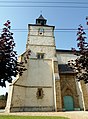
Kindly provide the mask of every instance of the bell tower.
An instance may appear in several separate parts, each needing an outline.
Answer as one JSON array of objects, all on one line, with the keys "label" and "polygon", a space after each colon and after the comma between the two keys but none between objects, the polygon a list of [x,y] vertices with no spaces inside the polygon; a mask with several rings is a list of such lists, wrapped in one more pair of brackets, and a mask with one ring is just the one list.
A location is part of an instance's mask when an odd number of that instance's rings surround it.
[{"label": "bell tower", "polygon": [[[34,24],[28,24],[28,35],[26,47],[26,50],[20,57],[21,61],[24,61],[24,57],[26,56],[26,51],[29,50],[29,49],[31,50],[31,54],[29,59],[26,65],[27,69],[28,70],[24,72],[22,76],[18,77],[18,78],[11,86],[11,92],[9,97],[11,97],[10,101],[8,101],[10,111],[12,112],[17,111],[56,111],[56,96],[55,83],[55,79],[59,79],[58,68],[58,66],[56,54],[56,48],[55,44],[54,29],[56,27],[45,24],[47,21],[41,14],[37,20],[36,18],[36,23]],[[12,98],[11,96],[12,93]],[[7,106],[8,108],[8,105]]]},{"label": "bell tower", "polygon": [[41,14],[37,20],[36,18],[36,24],[39,25],[46,25],[47,20],[45,19],[44,18]]},{"label": "bell tower", "polygon": [[55,26],[51,26],[46,24],[47,22],[47,20],[41,15],[36,19],[36,23],[34,24],[28,24],[28,37],[26,46],[26,50],[30,49],[32,52],[31,56],[29,56],[33,58],[37,58],[37,55],[38,57],[40,52],[40,54],[43,53],[44,55],[44,57],[42,58],[46,59],[50,59],[54,58],[52,59],[56,60],[56,48],[55,43],[54,30]]}]

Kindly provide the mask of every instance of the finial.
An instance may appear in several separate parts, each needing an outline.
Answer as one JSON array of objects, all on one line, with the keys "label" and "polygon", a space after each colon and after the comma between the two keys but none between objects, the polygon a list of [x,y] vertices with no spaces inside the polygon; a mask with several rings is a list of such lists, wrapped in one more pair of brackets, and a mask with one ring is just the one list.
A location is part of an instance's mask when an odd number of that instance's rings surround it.
[{"label": "finial", "polygon": [[40,12],[42,15],[42,10]]}]

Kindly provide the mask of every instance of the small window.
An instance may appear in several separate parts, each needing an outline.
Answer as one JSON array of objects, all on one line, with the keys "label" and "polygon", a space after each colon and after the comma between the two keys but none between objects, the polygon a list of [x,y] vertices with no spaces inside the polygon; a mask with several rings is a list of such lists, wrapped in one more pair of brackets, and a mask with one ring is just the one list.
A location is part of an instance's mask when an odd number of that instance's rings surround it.
[{"label": "small window", "polygon": [[37,58],[40,59],[44,59],[44,53],[37,53]]},{"label": "small window", "polygon": [[38,91],[38,96],[41,97],[42,95],[42,89]]},{"label": "small window", "polygon": [[43,93],[43,89],[42,88],[38,88],[37,90],[36,97],[37,95],[37,99],[42,99],[44,95]]},{"label": "small window", "polygon": [[45,29],[41,28],[39,30],[39,35],[44,35],[44,30]]},{"label": "small window", "polygon": [[45,53],[41,54],[41,59],[44,59],[44,54]]},{"label": "small window", "polygon": [[37,57],[39,60],[40,58],[40,54],[38,52]]}]

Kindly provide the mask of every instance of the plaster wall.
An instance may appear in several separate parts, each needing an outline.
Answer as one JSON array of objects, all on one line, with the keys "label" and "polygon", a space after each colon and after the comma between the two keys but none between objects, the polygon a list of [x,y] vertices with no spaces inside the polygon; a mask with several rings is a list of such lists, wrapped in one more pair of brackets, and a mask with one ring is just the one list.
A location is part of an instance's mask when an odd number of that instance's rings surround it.
[{"label": "plaster wall", "polygon": [[[30,59],[27,64],[27,71],[23,73],[23,75],[13,83],[13,86],[12,97],[11,101],[9,100],[11,104],[11,111],[22,111],[21,109],[25,110],[26,108],[27,112],[29,110],[30,112],[32,108],[32,111],[37,111],[41,108],[44,108],[41,110],[45,111],[43,110],[48,111],[50,111],[54,109],[54,101],[53,86],[53,82],[52,65],[52,60],[42,60]],[[43,98],[38,100],[37,95],[38,88],[42,88],[43,92]]]},{"label": "plaster wall", "polygon": [[57,53],[58,64],[67,64],[69,60],[73,60],[77,58],[77,56],[71,53],[67,52],[68,53],[64,52],[65,53],[61,52],[59,53]]},{"label": "plaster wall", "polygon": [[27,64],[27,69],[23,74],[20,78],[19,76],[19,78],[15,83],[15,84],[29,86],[52,86],[53,85],[52,70],[52,60],[41,60],[33,59],[29,59],[28,63]]},{"label": "plaster wall", "polygon": [[53,97],[52,92],[53,92],[52,88],[43,88],[44,96],[42,99],[37,99],[37,94],[36,96],[37,90],[38,87],[34,87],[32,88],[28,87],[24,87],[14,86],[15,90],[14,91],[14,96],[13,94],[14,97],[12,101],[12,107],[37,107],[41,106],[39,107],[44,106],[54,106],[53,103],[53,99],[52,101]]}]

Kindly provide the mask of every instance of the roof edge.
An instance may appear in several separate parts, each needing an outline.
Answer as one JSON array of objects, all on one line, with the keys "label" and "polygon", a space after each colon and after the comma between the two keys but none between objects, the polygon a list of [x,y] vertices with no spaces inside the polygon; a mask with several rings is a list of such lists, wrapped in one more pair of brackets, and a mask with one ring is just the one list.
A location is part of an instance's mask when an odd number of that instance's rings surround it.
[{"label": "roof edge", "polygon": [[[74,53],[72,50],[68,50],[60,49],[56,49],[56,52],[67,52]],[[77,52],[79,52],[78,49]]]},{"label": "roof edge", "polygon": [[49,25],[45,25],[33,24],[28,24],[28,26],[40,26],[47,27],[51,27],[55,28],[55,26],[50,25],[52,26]]}]

